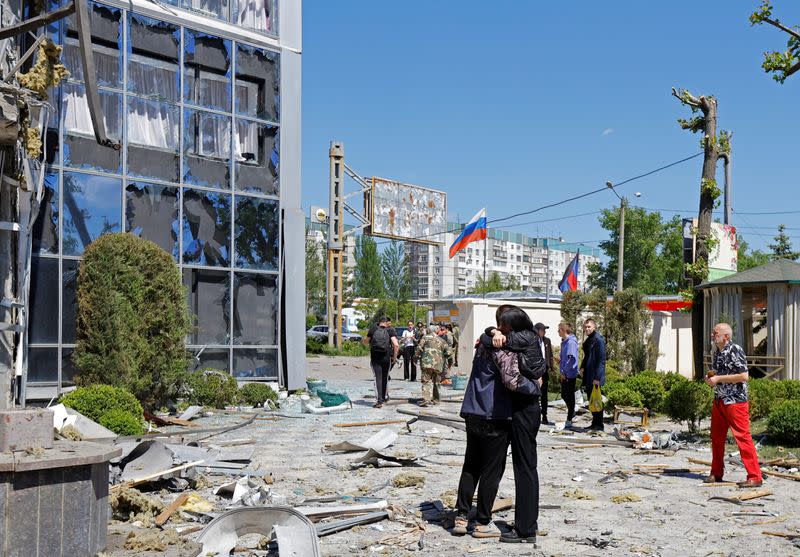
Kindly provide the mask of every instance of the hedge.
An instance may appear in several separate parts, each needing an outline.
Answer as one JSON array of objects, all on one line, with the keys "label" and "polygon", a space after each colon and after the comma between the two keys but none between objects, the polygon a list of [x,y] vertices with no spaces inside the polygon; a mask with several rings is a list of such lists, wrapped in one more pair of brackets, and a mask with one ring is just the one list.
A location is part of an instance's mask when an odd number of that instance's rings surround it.
[{"label": "hedge", "polygon": [[121,388],[108,385],[93,385],[86,387],[80,387],[64,396],[61,401],[64,405],[75,410],[88,418],[121,435],[137,435],[142,433],[144,420],[142,406],[133,394]]},{"label": "hedge", "polygon": [[788,400],[782,402],[770,412],[768,419],[767,432],[771,440],[779,443],[783,443],[795,447],[800,445],[800,400]]}]

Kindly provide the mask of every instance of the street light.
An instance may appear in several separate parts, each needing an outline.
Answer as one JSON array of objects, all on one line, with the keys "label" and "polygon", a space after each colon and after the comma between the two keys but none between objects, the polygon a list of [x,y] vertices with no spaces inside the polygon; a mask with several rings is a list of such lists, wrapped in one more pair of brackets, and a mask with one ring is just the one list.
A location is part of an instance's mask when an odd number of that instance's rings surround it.
[{"label": "street light", "polygon": [[[624,260],[624,243],[625,239],[624,235],[625,215],[625,211],[627,203],[627,199],[625,197],[621,197],[614,188],[613,182],[607,180],[606,185],[617,196],[620,201],[619,237],[618,254],[617,290],[620,291],[624,288],[623,282]],[[635,192],[636,198],[641,197],[641,192]]]}]

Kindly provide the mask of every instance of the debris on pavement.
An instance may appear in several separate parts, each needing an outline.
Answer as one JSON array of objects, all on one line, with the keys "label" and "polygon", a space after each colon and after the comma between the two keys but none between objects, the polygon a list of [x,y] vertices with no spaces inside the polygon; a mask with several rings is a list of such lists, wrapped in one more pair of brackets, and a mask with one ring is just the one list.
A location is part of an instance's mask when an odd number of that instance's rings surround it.
[{"label": "debris on pavement", "polygon": [[616,495],[612,496],[610,500],[615,504],[619,504],[631,502],[641,502],[641,498],[637,495],[633,493],[623,493]]},{"label": "debris on pavement", "polygon": [[124,544],[125,549],[133,551],[165,551],[168,546],[184,546],[184,540],[179,536],[175,530],[139,530],[130,532],[127,537]]},{"label": "debris on pavement", "polygon": [[128,521],[140,520],[147,523],[163,511],[164,505],[158,500],[143,494],[138,490],[130,488],[124,488],[109,493],[109,504],[111,508],[113,517],[119,520]]},{"label": "debris on pavement", "polygon": [[573,499],[582,500],[593,500],[597,498],[590,493],[582,489],[578,488],[574,490],[569,490],[563,493],[564,497]]},{"label": "debris on pavement", "polygon": [[395,476],[392,481],[392,486],[400,488],[422,486],[425,482],[425,476],[418,473],[408,472],[404,472]]},{"label": "debris on pavement", "polygon": [[362,442],[357,444],[349,441],[327,445],[326,450],[334,452],[353,452],[368,451],[372,449],[379,451],[393,444],[399,435],[390,429],[381,429],[381,430]]}]

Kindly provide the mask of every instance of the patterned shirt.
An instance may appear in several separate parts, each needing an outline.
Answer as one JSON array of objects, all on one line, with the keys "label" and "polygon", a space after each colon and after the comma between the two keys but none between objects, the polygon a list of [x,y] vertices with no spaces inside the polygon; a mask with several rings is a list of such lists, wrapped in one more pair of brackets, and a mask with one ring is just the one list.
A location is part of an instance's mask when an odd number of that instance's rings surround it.
[{"label": "patterned shirt", "polygon": [[[743,350],[740,346],[729,341],[723,349],[715,349],[712,358],[712,368],[717,375],[729,375],[742,373],[748,371],[747,365],[746,356]],[[748,389],[747,382],[741,383],[718,383],[714,388],[714,393],[715,399],[722,400],[725,405],[748,402]]]}]

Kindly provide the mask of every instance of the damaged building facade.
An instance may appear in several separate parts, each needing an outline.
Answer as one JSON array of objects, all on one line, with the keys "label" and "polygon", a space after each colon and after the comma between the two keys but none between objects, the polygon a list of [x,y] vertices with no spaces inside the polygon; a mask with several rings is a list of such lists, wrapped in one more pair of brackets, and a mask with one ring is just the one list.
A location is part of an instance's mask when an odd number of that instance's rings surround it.
[{"label": "damaged building facade", "polygon": [[[198,368],[222,369],[240,379],[278,381],[294,389],[304,381],[304,216],[300,208],[300,146],[301,8],[299,0],[167,0],[163,2],[110,0],[88,4],[96,76],[83,76],[74,14],[38,30],[63,47],[62,61],[71,75],[47,94],[54,110],[46,130],[44,194],[32,232],[27,337],[26,364],[14,373],[22,380],[25,400],[50,398],[72,383],[76,373],[71,358],[76,339],[76,276],[81,256],[88,245],[103,233],[130,232],[156,243],[172,255],[180,268],[197,327],[186,342]],[[84,80],[96,79],[107,136],[118,148],[100,145],[95,139]],[[10,6],[6,3],[2,20],[7,24]],[[18,56],[31,42],[16,45]]]}]

